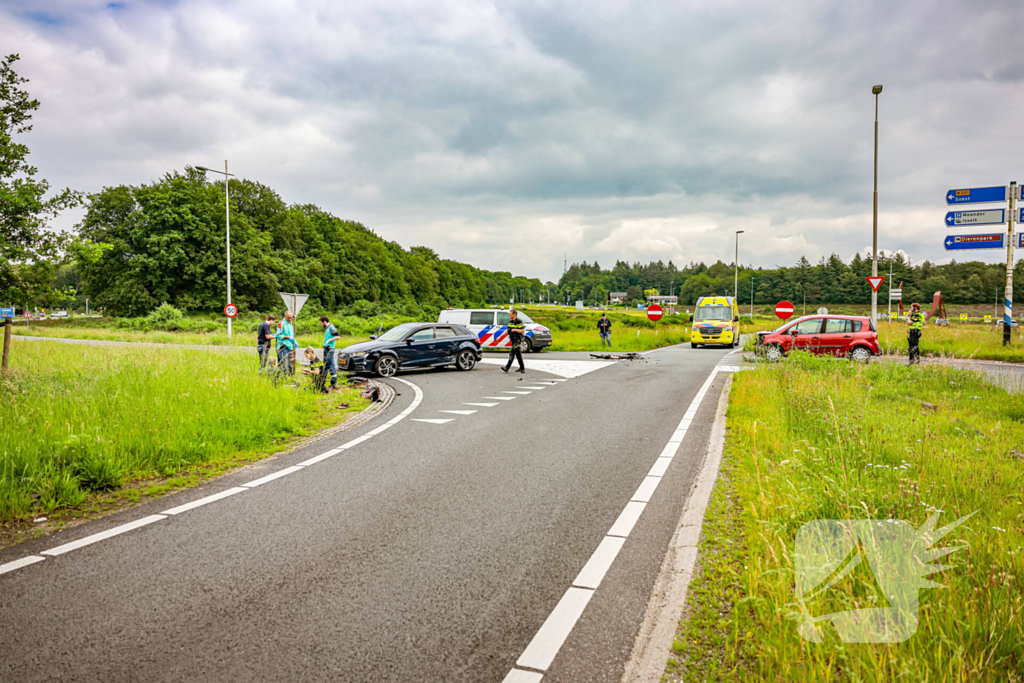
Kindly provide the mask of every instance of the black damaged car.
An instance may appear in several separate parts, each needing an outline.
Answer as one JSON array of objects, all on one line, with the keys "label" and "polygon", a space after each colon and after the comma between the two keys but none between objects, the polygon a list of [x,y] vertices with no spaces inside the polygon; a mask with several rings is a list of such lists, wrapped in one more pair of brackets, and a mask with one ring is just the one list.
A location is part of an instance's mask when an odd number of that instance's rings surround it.
[{"label": "black damaged car", "polygon": [[481,358],[481,346],[476,336],[460,325],[432,323],[403,323],[368,341],[355,344],[340,350],[337,354],[338,369],[350,372],[363,373],[371,372],[382,377],[391,377],[401,370],[447,366],[454,365],[457,369],[465,371],[472,370]]}]

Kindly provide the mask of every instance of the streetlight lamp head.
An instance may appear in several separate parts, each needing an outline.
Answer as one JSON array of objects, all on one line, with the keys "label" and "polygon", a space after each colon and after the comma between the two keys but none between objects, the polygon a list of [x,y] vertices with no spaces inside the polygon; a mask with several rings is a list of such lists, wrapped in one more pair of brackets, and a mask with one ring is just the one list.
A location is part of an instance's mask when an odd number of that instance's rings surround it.
[{"label": "streetlight lamp head", "polygon": [[872,87],[872,92],[874,95],[878,95],[882,92],[883,86],[881,85],[876,85]]},{"label": "streetlight lamp head", "polygon": [[740,234],[746,232],[742,230],[738,230],[737,232],[736,230],[736,234]]},{"label": "streetlight lamp head", "polygon": [[206,172],[212,170],[208,168],[201,166],[196,166],[195,169],[198,170]]}]

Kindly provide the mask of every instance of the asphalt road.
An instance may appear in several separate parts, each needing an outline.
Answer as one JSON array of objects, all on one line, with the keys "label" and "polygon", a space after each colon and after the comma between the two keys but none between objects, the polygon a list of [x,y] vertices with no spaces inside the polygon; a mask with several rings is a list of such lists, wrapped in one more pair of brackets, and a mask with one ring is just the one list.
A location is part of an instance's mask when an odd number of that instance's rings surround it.
[{"label": "asphalt road", "polygon": [[[0,565],[34,554],[46,560],[0,575],[0,681],[503,681],[639,488],[702,384],[727,351],[677,346],[660,350],[640,360],[590,364],[585,354],[529,354],[527,375],[507,374],[487,361],[472,372],[432,371],[399,375],[422,389],[422,402],[385,432],[378,429],[414,404],[414,387],[392,380],[400,395],[384,414],[356,429],[228,475],[211,484],[0,552]],[[717,375],[676,455],[624,545],[545,674],[543,681],[619,681],[667,547],[698,472],[724,376]],[[64,554],[45,556],[47,550],[286,469],[371,431],[376,434],[347,450],[254,488]]]}]

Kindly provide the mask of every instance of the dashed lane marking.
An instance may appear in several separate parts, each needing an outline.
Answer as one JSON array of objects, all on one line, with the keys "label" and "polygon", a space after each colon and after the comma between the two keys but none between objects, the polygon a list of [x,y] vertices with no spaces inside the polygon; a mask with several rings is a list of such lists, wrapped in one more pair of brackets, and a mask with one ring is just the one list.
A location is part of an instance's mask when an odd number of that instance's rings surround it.
[{"label": "dashed lane marking", "polygon": [[499,405],[498,403],[463,403],[462,405],[474,406],[485,407],[493,407]]},{"label": "dashed lane marking", "polygon": [[497,400],[506,401],[515,400],[516,396],[506,397],[486,396],[482,398],[493,400]]},{"label": "dashed lane marking", "polygon": [[[542,372],[564,378],[571,379],[615,364],[615,361],[577,360],[536,360],[532,358],[524,362],[527,370]],[[484,364],[505,366],[506,360],[496,358],[484,358],[480,362]]]},{"label": "dashed lane marking", "polygon": [[522,395],[528,395],[532,393],[533,392],[527,391],[502,391],[501,393],[513,394]]},{"label": "dashed lane marking", "polygon": [[419,418],[414,418],[413,421],[416,421],[433,424],[445,424],[449,422],[453,421],[453,418],[441,419]]},{"label": "dashed lane marking", "polygon": [[439,410],[439,412],[460,415],[470,415],[475,413],[479,411],[473,410]]}]

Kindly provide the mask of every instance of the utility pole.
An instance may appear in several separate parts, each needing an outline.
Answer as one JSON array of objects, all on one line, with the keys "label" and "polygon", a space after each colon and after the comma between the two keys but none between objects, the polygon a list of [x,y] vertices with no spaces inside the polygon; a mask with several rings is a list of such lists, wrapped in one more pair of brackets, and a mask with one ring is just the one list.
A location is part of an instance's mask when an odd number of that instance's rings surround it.
[{"label": "utility pole", "polygon": [[6,318],[4,324],[4,335],[2,355],[2,363],[0,363],[0,369],[5,375],[8,370],[13,322],[12,318]]},{"label": "utility pole", "polygon": [[743,233],[743,230],[738,230],[736,233],[735,255],[734,266],[734,299],[738,299],[738,235]]},{"label": "utility pole", "polygon": [[1007,246],[1007,260],[1006,283],[1004,309],[1003,342],[1004,346],[1009,345],[1011,341],[1013,282],[1013,240],[1014,236],[1013,225],[1015,206],[1015,196],[1017,192],[1017,181],[1011,181],[1009,189],[1009,213],[1007,223],[1008,227]]},{"label": "utility pole", "polygon": [[754,279],[752,276],[751,281],[751,297],[750,312],[751,320],[753,319],[754,305]]},{"label": "utility pole", "polygon": [[[892,255],[890,252],[889,257],[890,264],[889,287],[891,290],[893,281],[892,274],[892,270],[893,266],[892,259]],[[891,315],[892,311],[891,307],[892,299],[891,300],[891,293],[888,298],[888,320],[892,320]]]},{"label": "utility pole", "polygon": [[[875,96],[875,103],[876,107],[874,129],[874,181],[873,204],[873,239],[872,276],[877,276],[877,232],[878,210],[878,96],[882,91],[883,85],[876,85],[872,87],[872,92]],[[877,327],[877,290],[872,289],[872,321]]]}]

